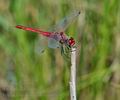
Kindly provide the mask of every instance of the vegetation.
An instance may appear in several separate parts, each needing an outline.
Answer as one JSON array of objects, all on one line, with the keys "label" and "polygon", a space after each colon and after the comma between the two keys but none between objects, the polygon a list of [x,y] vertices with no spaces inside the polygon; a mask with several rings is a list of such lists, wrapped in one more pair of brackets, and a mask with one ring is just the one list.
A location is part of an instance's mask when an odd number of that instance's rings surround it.
[{"label": "vegetation", "polygon": [[38,27],[43,30],[49,31],[49,28],[52,28],[56,23],[74,10],[80,10],[81,14],[69,27],[66,31],[66,34],[75,38],[77,45],[77,100],[119,100],[120,98],[119,93],[120,95],[120,83],[119,85],[120,79],[120,67],[119,69],[120,63],[120,0],[57,0],[1,0],[0,3],[0,100],[5,100],[11,98],[11,100],[70,100],[69,86],[70,62],[66,60],[62,57],[59,49],[52,50],[48,48],[40,55],[35,53],[35,43],[38,38],[38,34],[30,32],[20,30],[15,28],[15,25],[24,25],[34,27]]}]

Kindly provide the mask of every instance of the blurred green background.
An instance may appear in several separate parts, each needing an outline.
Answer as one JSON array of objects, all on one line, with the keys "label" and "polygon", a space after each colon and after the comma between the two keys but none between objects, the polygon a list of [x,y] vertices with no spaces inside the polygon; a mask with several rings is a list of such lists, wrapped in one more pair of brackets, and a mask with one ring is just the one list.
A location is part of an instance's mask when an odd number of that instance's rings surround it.
[{"label": "blurred green background", "polygon": [[0,100],[70,100],[69,85],[70,66],[70,62],[66,60],[62,57],[59,49],[54,50],[52,49],[46,49],[44,53],[40,55],[36,55],[34,51],[34,44],[37,39],[38,35],[34,33],[30,32],[23,31],[15,28],[15,25],[23,25],[35,27],[39,27],[39,28],[47,31],[64,17],[70,13],[75,10],[80,10],[81,12],[80,16],[72,23],[66,31],[67,35],[74,37],[77,43],[77,100],[120,100],[120,51],[120,0],[0,0]]}]

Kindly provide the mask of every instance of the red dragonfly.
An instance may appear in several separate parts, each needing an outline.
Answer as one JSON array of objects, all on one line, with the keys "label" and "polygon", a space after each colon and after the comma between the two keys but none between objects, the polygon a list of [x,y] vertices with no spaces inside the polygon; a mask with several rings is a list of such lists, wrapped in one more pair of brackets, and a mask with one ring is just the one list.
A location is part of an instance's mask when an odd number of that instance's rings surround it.
[{"label": "red dragonfly", "polygon": [[[65,31],[68,27],[71,22],[79,15],[80,15],[80,11],[77,11],[72,13],[68,16],[67,16],[60,21],[61,22],[56,25],[55,26],[52,31],[49,32],[40,30],[40,29],[28,27],[20,25],[18,25],[15,27],[23,30],[35,32],[41,35],[43,35],[43,36],[48,38],[49,39],[48,42],[48,47],[53,48],[57,48],[61,47],[61,50],[63,54],[65,50],[64,47],[67,47],[68,51],[69,49],[70,51],[71,47],[75,46],[75,40],[71,37],[69,38],[65,33]],[[37,48],[39,47],[43,49],[39,49],[36,51],[40,52],[43,52],[44,48],[38,45],[37,44]],[[41,40],[38,41],[41,42]],[[42,42],[43,44],[43,41]]]}]

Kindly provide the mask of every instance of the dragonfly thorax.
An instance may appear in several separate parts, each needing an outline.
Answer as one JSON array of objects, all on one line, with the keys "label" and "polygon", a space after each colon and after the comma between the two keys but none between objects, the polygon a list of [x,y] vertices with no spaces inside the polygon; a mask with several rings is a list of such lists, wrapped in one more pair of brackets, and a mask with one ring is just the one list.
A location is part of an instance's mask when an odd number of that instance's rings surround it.
[{"label": "dragonfly thorax", "polygon": [[[61,44],[65,44],[69,46],[70,47],[74,46],[75,42],[75,41],[72,37],[68,38],[65,34],[64,32],[57,33],[56,31],[56,36],[59,41]],[[55,36],[54,35],[54,37],[55,37]]]}]

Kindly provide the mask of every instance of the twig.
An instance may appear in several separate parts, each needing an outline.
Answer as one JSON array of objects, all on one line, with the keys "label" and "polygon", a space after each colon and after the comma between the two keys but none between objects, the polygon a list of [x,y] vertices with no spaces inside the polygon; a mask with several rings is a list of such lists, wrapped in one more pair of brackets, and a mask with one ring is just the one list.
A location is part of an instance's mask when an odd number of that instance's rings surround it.
[{"label": "twig", "polygon": [[72,47],[71,50],[71,70],[70,83],[70,92],[71,100],[76,100],[76,47]]}]

